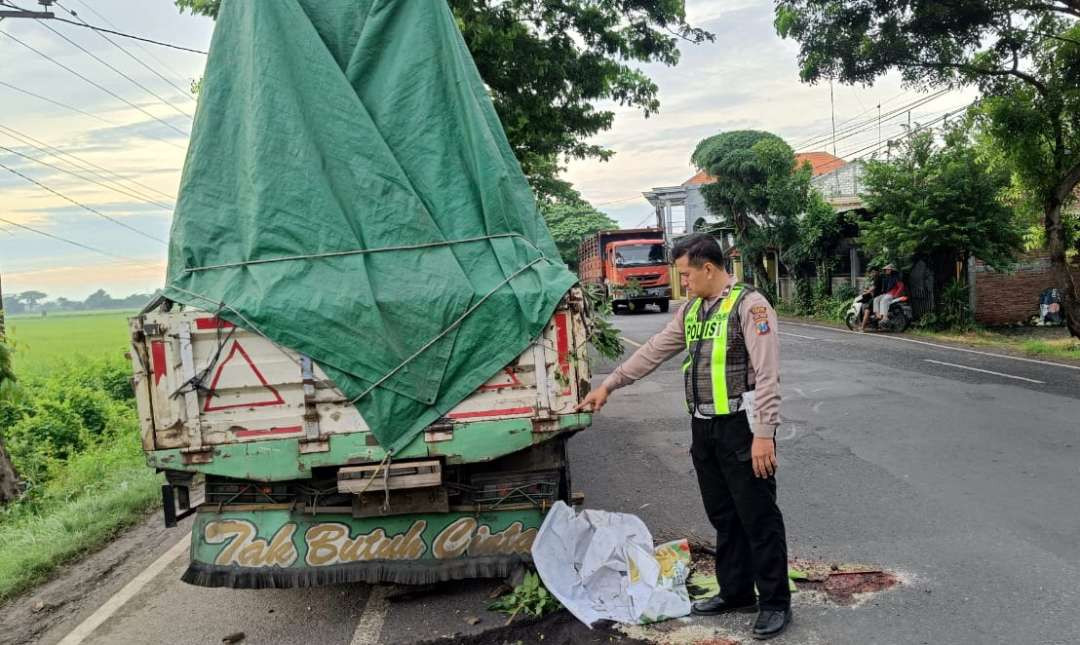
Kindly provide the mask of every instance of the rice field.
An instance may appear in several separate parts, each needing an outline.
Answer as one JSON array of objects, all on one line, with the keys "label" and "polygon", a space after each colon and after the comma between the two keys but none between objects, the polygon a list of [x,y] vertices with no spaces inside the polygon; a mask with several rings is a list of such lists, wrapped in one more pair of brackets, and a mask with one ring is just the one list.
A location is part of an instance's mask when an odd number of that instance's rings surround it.
[{"label": "rice field", "polygon": [[6,332],[14,352],[15,372],[21,376],[37,376],[46,374],[49,370],[87,358],[122,357],[128,348],[127,318],[133,315],[135,311],[107,311],[63,314],[51,314],[46,317],[21,315],[8,317],[6,321]]}]

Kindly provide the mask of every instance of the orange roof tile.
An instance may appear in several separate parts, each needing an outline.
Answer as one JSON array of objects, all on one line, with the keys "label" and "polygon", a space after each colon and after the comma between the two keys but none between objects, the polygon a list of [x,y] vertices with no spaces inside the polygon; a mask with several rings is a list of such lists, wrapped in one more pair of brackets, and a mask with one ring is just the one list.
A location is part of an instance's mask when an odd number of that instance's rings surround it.
[{"label": "orange roof tile", "polygon": [[[813,176],[818,176],[830,172],[846,165],[846,161],[827,152],[795,153],[795,159],[797,166],[801,166],[804,162],[810,162]],[[714,183],[715,179],[708,175],[703,169],[681,185],[685,187]]]},{"label": "orange roof tile", "polygon": [[710,176],[705,170],[700,171],[691,178],[682,184],[684,187],[714,183],[715,179]]},{"label": "orange roof tile", "polygon": [[822,152],[795,153],[796,164],[800,166],[805,162],[809,162],[812,167],[813,176],[818,176],[835,170],[847,164],[846,161],[827,152]]}]

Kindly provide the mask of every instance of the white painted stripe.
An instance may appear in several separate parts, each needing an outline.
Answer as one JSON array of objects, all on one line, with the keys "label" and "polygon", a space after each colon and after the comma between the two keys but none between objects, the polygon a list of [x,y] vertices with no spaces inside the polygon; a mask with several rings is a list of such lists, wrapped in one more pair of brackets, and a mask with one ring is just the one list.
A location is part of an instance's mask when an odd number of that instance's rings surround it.
[{"label": "white painted stripe", "polygon": [[994,371],[951,363],[928,359],[923,360],[929,363],[967,370],[1024,381],[1037,384],[1045,384],[1045,382],[1024,377],[1017,376]]},{"label": "white painted stripe", "polygon": [[818,340],[817,338],[788,332],[784,332],[780,331],[782,332],[777,332],[781,335],[790,336],[803,339],[810,340]]},{"label": "white painted stripe", "polygon": [[189,532],[185,537],[167,551],[129,582],[72,631],[61,640],[58,645],[79,645],[124,605],[129,601],[147,584],[158,575],[182,554],[189,551],[191,536]]},{"label": "white painted stripe", "polygon": [[626,337],[624,337],[620,336],[620,339],[635,347],[639,348],[643,346],[643,344],[632,340]]},{"label": "white painted stripe", "polygon": [[369,595],[362,615],[356,627],[350,645],[376,645],[380,641],[382,630],[389,608],[389,602],[387,598],[393,587],[387,585],[373,585],[370,589]]},{"label": "white painted stripe", "polygon": [[825,330],[839,333],[854,334],[869,338],[874,338],[905,342],[923,345],[941,349],[1023,362],[1080,371],[1080,366],[1001,354],[933,343],[909,338],[879,334],[863,334],[843,329],[812,324],[783,321],[784,324]]}]

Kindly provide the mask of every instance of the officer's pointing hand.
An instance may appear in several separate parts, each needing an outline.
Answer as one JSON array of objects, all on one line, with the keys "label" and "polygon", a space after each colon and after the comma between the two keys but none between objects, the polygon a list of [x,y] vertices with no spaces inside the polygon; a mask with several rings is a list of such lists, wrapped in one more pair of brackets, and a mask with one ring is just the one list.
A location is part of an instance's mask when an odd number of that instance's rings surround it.
[{"label": "officer's pointing hand", "polygon": [[601,408],[605,405],[609,395],[609,391],[602,385],[593,390],[586,396],[584,400],[575,407],[575,412],[579,412],[587,409],[592,412],[599,412]]},{"label": "officer's pointing hand", "polygon": [[753,470],[755,475],[760,478],[766,478],[772,476],[776,471],[778,464],[775,454],[775,442],[773,438],[754,437],[751,452]]}]

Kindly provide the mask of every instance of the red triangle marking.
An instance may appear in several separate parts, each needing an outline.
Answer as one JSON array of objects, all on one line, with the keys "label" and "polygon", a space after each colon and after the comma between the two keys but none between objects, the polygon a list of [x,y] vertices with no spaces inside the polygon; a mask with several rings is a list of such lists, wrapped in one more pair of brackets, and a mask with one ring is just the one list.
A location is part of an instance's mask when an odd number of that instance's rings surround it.
[{"label": "red triangle marking", "polygon": [[521,386],[522,382],[518,378],[515,373],[508,368],[504,368],[503,372],[510,377],[510,381],[508,382],[489,385],[484,385],[477,389],[480,391],[487,391],[501,389],[509,387]]},{"label": "red triangle marking", "polygon": [[[226,359],[220,363],[213,379],[206,397],[204,412],[209,412],[229,409],[281,405],[285,403],[279,392],[269,384],[250,358],[239,342],[234,340],[232,347]],[[213,394],[216,390],[220,378],[225,367],[238,353],[261,384],[274,398],[259,401],[217,406],[211,405],[214,399]]]}]

